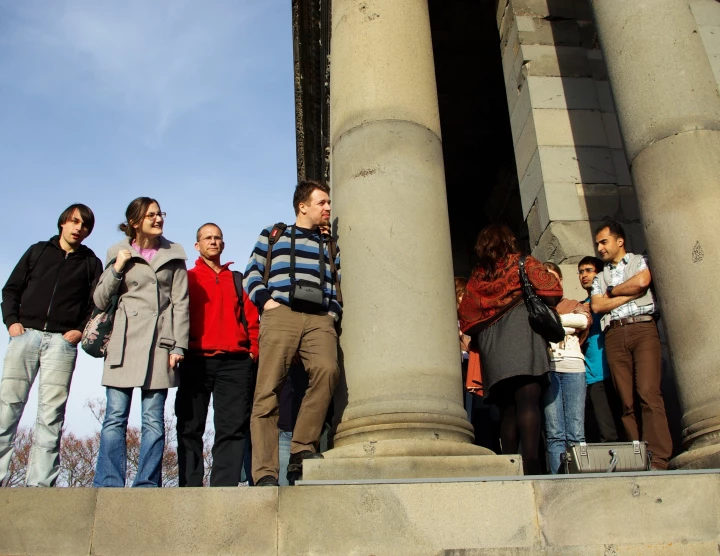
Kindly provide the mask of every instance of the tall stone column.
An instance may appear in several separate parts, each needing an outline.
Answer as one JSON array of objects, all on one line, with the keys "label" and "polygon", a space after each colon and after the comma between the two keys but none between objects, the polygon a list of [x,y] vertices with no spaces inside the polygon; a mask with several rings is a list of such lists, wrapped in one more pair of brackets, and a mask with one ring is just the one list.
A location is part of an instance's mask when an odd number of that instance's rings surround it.
[{"label": "tall stone column", "polygon": [[674,460],[671,466],[683,468],[720,468],[720,343],[718,339],[717,308],[720,304],[720,291],[716,284],[720,271],[720,193],[720,100],[712,71],[687,0],[592,0],[600,40],[607,64],[621,130],[636,189],[651,261],[651,266],[669,337],[683,413],[683,438],[686,451]]},{"label": "tall stone column", "polygon": [[[462,390],[449,229],[438,106],[427,0],[334,0],[332,8],[331,77],[331,168],[333,212],[338,221],[338,235],[342,253],[343,294],[345,303],[341,344],[344,361],[347,402],[334,438],[334,450],[327,453],[325,461],[306,462],[304,478],[379,478],[391,476],[443,476],[455,463],[465,461],[464,475],[482,473],[474,459],[470,468],[462,456],[493,453],[471,444],[474,436],[462,404]],[[439,455],[461,457],[436,466],[423,457]],[[490,473],[517,473],[517,456],[502,469]],[[410,462],[408,455],[421,458]]]}]

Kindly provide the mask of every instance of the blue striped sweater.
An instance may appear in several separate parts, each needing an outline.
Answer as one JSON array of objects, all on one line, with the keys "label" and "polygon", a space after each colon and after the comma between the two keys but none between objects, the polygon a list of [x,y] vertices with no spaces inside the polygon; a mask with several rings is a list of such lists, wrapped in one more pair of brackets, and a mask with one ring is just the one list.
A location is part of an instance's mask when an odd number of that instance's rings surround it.
[{"label": "blue striped sweater", "polygon": [[[271,268],[267,286],[263,283],[268,247],[268,238],[273,226],[269,226],[262,231],[250,257],[244,275],[243,287],[254,304],[262,311],[266,302],[271,298],[280,303],[289,306],[289,295],[291,284],[289,273],[290,265],[291,225],[286,229],[273,246]],[[319,263],[320,237],[318,232],[304,228],[296,227],[295,246],[295,279],[320,283],[320,267]],[[341,315],[343,309],[336,299],[336,289],[332,279],[329,257],[328,245],[325,240],[324,245],[325,271],[323,308]],[[340,253],[338,247],[335,262],[339,280],[340,278]]]}]

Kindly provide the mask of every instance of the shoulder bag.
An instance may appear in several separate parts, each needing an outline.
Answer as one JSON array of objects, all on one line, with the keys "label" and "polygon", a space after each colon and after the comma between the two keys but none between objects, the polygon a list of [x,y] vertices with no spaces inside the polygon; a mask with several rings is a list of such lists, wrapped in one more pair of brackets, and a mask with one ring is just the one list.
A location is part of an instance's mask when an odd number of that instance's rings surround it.
[{"label": "shoulder bag", "polygon": [[558,343],[564,340],[565,336],[565,332],[559,316],[557,312],[546,305],[537,295],[528,278],[525,268],[525,262],[526,256],[524,255],[519,258],[519,268],[524,300],[527,308],[529,323],[532,330],[549,342]]},{"label": "shoulder bag", "polygon": [[[104,309],[94,308],[90,319],[84,329],[80,344],[83,350],[92,357],[97,358],[101,358],[105,356],[113,328],[115,315],[119,301],[119,294],[117,293],[111,297],[109,305]],[[114,257],[108,264],[106,268],[108,268],[116,262]]]}]

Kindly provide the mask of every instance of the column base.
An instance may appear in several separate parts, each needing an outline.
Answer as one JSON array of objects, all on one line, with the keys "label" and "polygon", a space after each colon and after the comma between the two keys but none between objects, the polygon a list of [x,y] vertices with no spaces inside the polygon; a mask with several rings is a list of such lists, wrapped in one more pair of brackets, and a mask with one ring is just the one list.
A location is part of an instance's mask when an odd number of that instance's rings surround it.
[{"label": "column base", "polygon": [[521,455],[468,455],[466,456],[406,456],[347,458],[337,458],[321,460],[305,460],[303,464],[303,480],[370,480],[393,479],[427,479],[508,476],[523,476]]},{"label": "column base", "polygon": [[363,480],[386,479],[483,477],[494,476],[523,476],[521,455],[495,455],[491,450],[468,443],[438,440],[402,439],[354,443],[337,448],[324,453],[325,459],[307,460],[303,463],[303,480]]},{"label": "column base", "polygon": [[689,450],[679,455],[671,460],[669,464],[669,469],[675,470],[680,469],[688,470],[693,469],[720,469],[720,445],[711,445]]}]

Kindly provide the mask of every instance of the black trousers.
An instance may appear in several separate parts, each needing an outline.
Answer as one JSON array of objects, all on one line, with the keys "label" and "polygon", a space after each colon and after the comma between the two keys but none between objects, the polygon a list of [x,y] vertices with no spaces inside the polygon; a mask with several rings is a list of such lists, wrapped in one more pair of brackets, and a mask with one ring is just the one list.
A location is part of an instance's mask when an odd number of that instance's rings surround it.
[{"label": "black trousers", "polygon": [[210,357],[188,356],[180,367],[181,382],[176,395],[175,410],[177,421],[179,486],[203,486],[204,467],[203,448],[203,438],[211,394],[213,401],[215,437],[212,452],[213,460],[209,486],[237,486],[240,481],[245,445],[245,439],[248,432],[252,397],[252,380],[254,363],[248,354],[229,354]]},{"label": "black trousers", "polygon": [[588,385],[586,392],[586,422],[589,441],[610,442],[618,442],[623,435],[618,435],[618,430],[623,431],[619,418],[620,412],[620,404],[611,379],[607,379]]}]

